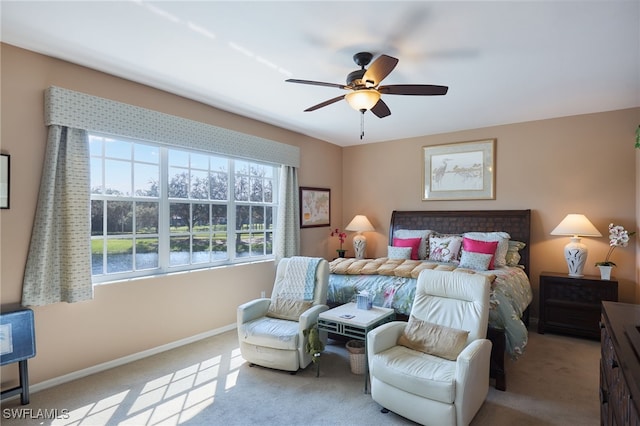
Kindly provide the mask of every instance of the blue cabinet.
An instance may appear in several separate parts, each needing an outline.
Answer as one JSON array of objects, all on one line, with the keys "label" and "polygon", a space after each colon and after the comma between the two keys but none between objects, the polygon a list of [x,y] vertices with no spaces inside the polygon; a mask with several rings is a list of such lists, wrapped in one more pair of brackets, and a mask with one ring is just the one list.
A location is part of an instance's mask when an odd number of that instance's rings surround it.
[{"label": "blue cabinet", "polygon": [[35,356],[35,336],[33,311],[29,309],[16,310],[16,311],[0,313],[0,365],[5,365],[18,362],[20,386],[2,391],[0,395],[1,399],[20,394],[21,396],[21,403],[24,405],[29,403],[28,367],[27,360]]}]

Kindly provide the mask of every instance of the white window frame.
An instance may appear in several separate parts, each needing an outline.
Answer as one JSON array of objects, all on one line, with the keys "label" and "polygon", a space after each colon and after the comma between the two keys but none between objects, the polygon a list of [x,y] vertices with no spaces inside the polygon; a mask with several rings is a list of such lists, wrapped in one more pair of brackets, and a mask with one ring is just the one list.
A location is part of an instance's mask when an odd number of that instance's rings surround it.
[{"label": "white window frame", "polygon": [[[249,159],[243,159],[213,152],[205,152],[181,146],[169,146],[164,144],[111,135],[97,132],[90,132],[90,137],[100,137],[155,147],[159,152],[159,209],[157,234],[144,234],[145,237],[158,237],[158,268],[92,275],[92,282],[96,284],[145,276],[159,275],[174,272],[202,269],[224,265],[248,263],[257,261],[274,259],[273,243],[275,239],[275,222],[278,206],[278,182],[280,165]],[[223,259],[216,259],[200,263],[193,263],[192,238],[197,233],[193,229],[189,230],[190,242],[190,263],[170,266],[170,241],[171,233],[169,225],[170,204],[176,201],[185,201],[191,205],[190,212],[195,204],[226,205],[227,209],[227,257]],[[182,151],[213,156],[227,160],[228,168],[228,196],[226,201],[206,199],[177,198],[168,198],[169,165],[168,154],[170,150]],[[245,205],[271,208],[271,227],[263,230],[263,235],[271,234],[271,252],[259,255],[251,253],[247,256],[239,256],[236,252],[236,207],[240,205]],[[246,201],[236,201],[234,195],[235,165],[238,161],[272,168],[271,184],[272,202]],[[113,200],[131,202],[144,202],[156,199],[137,195],[116,196],[107,194],[95,194],[91,192],[91,201]],[[105,271],[107,258],[106,249],[108,240],[120,237],[107,235],[107,216],[106,211],[103,216],[103,231],[101,236],[91,236],[92,240],[103,239],[103,271]],[[132,225],[131,237],[133,241],[135,254],[136,229],[135,221]],[[103,184],[105,171],[103,162]]]}]

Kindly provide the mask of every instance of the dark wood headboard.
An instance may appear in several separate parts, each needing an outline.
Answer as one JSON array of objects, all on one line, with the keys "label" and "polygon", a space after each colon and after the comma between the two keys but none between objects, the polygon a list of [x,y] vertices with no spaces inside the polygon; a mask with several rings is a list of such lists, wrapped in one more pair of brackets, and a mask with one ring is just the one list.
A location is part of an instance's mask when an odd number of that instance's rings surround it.
[{"label": "dark wood headboard", "polygon": [[463,211],[393,211],[391,218],[389,241],[393,241],[394,232],[399,229],[406,229],[433,230],[441,233],[460,234],[466,232],[486,232],[503,231],[509,233],[512,240],[520,241],[526,243],[526,247],[520,251],[521,259],[520,263],[525,266],[525,272],[530,273],[529,261],[530,235],[530,224],[531,210],[485,210]]}]

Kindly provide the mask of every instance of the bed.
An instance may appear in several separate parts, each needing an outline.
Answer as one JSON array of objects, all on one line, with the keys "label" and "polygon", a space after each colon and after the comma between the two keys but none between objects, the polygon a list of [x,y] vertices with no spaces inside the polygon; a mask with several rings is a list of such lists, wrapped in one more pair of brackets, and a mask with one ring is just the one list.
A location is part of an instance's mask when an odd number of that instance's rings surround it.
[{"label": "bed", "polygon": [[508,265],[483,270],[460,268],[461,263],[426,260],[402,260],[386,258],[357,260],[337,258],[330,263],[331,273],[329,278],[328,305],[335,306],[354,301],[359,293],[368,292],[375,305],[392,307],[399,319],[406,319],[410,313],[417,277],[421,269],[430,268],[450,270],[463,270],[469,273],[483,273],[492,278],[491,307],[487,337],[493,342],[491,361],[491,377],[495,379],[495,389],[506,390],[506,377],[504,365],[505,354],[515,360],[524,353],[528,338],[528,307],[532,299],[532,292],[527,274],[529,270],[530,210],[477,210],[473,211],[396,211],[392,213],[389,232],[389,245],[399,236],[406,236],[408,231],[429,230],[440,235],[460,235],[468,232],[485,233],[503,232],[509,235],[509,240],[515,247],[516,257],[511,257]]}]

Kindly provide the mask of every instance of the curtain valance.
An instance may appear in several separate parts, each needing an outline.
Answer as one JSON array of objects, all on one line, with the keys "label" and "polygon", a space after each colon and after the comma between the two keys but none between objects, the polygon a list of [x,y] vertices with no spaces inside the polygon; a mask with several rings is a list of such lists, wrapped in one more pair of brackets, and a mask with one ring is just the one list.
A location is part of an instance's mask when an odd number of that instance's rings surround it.
[{"label": "curtain valance", "polygon": [[57,125],[156,142],[175,146],[184,147],[249,159],[299,167],[300,155],[298,147],[171,115],[58,87],[52,86],[45,91],[45,125]]}]

